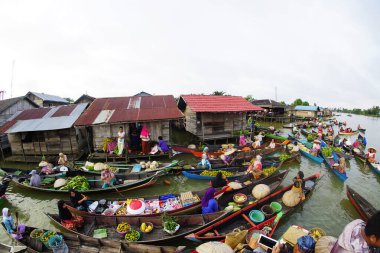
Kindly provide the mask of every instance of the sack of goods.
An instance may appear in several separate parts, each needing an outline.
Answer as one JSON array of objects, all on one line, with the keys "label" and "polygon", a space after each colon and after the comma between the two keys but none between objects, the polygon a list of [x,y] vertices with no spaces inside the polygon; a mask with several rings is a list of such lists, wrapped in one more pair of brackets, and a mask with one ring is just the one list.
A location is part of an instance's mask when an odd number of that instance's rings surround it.
[{"label": "sack of goods", "polygon": [[255,186],[252,191],[252,195],[258,200],[263,198],[270,194],[270,187],[264,184],[259,184]]},{"label": "sack of goods", "polygon": [[282,202],[288,207],[293,207],[297,205],[301,201],[300,194],[301,193],[292,190],[286,191],[282,198]]},{"label": "sack of goods", "polygon": [[232,248],[228,245],[224,243],[217,241],[209,241],[211,242],[204,243],[199,246],[196,248],[196,252],[201,253],[232,253],[234,252]]},{"label": "sack of goods", "polygon": [[109,166],[103,163],[96,163],[94,166],[94,170],[96,171],[100,171],[104,170]]},{"label": "sack of goods", "polygon": [[54,188],[59,188],[65,186],[67,184],[67,180],[63,178],[61,178],[57,179],[54,183]]}]

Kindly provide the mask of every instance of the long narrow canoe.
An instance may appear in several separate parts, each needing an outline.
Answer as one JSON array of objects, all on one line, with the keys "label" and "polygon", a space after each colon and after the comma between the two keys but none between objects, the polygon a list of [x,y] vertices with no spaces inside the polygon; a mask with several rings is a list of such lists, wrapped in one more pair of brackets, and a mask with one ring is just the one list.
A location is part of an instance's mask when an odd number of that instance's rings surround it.
[{"label": "long narrow canoe", "polygon": [[[118,184],[111,186],[107,188],[102,188],[103,182],[99,176],[86,176],[87,179],[90,185],[90,189],[82,192],[87,194],[90,193],[115,192],[130,190],[140,188],[138,187],[148,186],[155,182],[156,178],[160,176],[167,174],[161,170],[157,172],[151,172],[140,174],[135,174],[117,175],[116,178]],[[23,183],[28,179],[25,177],[13,177],[12,180],[18,187],[27,189],[33,191],[39,191],[53,193],[68,193],[68,190],[60,190],[52,188],[47,188],[30,186],[29,183]],[[41,181],[45,178],[41,175]]]},{"label": "long narrow canoe", "polygon": [[[78,234],[68,233],[58,233],[63,236],[63,238],[69,249],[69,252],[92,253],[96,252],[107,253],[128,253],[132,252],[137,253],[175,253],[183,251],[184,247],[182,246],[177,247],[169,246],[164,246],[144,245],[133,243],[128,243],[125,241],[116,241],[105,239],[99,239],[91,237]],[[54,252],[50,249],[47,249],[42,243],[39,239],[35,239],[30,237],[30,233],[36,228],[27,226],[21,240],[17,240],[7,233],[5,229],[3,222],[2,227],[12,240],[14,240],[27,247],[27,252],[29,253]]]},{"label": "long narrow canoe", "polygon": [[364,198],[355,191],[350,187],[347,184],[347,190],[346,192],[347,196],[352,204],[358,212],[363,220],[367,222],[370,217],[375,214],[378,210]]},{"label": "long narrow canoe", "polygon": [[[164,163],[160,164],[158,168],[154,170],[148,170],[141,168],[141,164],[132,164],[128,167],[126,166],[120,167],[116,165],[114,168],[116,169],[115,174],[116,175],[123,175],[131,173],[137,174],[140,173],[153,172],[166,170],[170,169],[178,164],[178,160],[177,162],[176,160],[169,163]],[[82,171],[84,174],[99,175],[101,174],[101,171],[91,171],[87,169],[83,166],[77,168],[77,170]]]},{"label": "long narrow canoe", "polygon": [[[188,153],[192,154],[196,157],[202,158],[203,150],[193,149],[188,148],[183,146],[177,145],[171,145],[171,147],[174,151],[184,153]],[[223,152],[215,151],[209,151],[208,155],[209,154],[211,156],[217,157],[223,154]]]},{"label": "long narrow canoe", "polygon": [[27,248],[26,246],[19,246],[5,245],[7,244],[0,243],[0,252],[18,253],[21,253],[26,252]]},{"label": "long narrow canoe", "polygon": [[347,172],[341,173],[336,169],[333,168],[333,164],[338,163],[338,161],[336,159],[332,158],[328,158],[321,153],[321,155],[324,160],[324,161],[329,169],[343,182],[348,179]]},{"label": "long narrow canoe", "polygon": [[321,164],[323,161],[324,160],[320,157],[314,156],[308,152],[305,151],[300,149],[301,150],[299,150],[302,155],[311,160],[317,163]]},{"label": "long narrow canoe", "polygon": [[[255,210],[260,210],[262,206],[270,204],[272,202],[277,202],[282,204],[283,217],[284,217],[295,211],[303,202],[300,203],[294,207],[287,207],[283,205],[281,200],[284,193],[292,188],[294,184],[291,184],[284,188],[271,194],[264,198],[250,205],[249,205],[225,218],[201,230],[186,237],[187,239],[199,242],[204,241],[210,241],[221,240],[225,239],[226,234],[233,231],[235,228],[253,230],[257,228],[261,224],[254,224],[249,217],[250,211]],[[319,173],[305,179],[305,195],[307,200],[310,197],[312,192],[314,189],[319,177]],[[273,218],[274,217],[268,217],[268,219]],[[264,220],[263,222],[268,222]]]},{"label": "long narrow canoe", "polygon": [[158,216],[152,217],[138,217],[140,218],[131,217],[101,216],[84,217],[84,226],[76,231],[68,229],[61,225],[58,214],[46,214],[54,223],[64,230],[81,235],[88,236],[92,236],[95,229],[103,228],[107,230],[107,239],[118,242],[120,241],[127,242],[116,232],[116,228],[121,222],[126,222],[134,229],[139,231],[142,223],[151,222],[154,226],[152,231],[149,233],[141,233],[140,239],[134,243],[153,244],[174,241],[211,225],[216,222],[225,218],[229,215],[229,212],[223,211],[209,214],[197,214],[189,215],[173,216],[176,221],[180,226],[179,230],[173,235],[167,234],[163,229],[163,224],[162,217]]},{"label": "long narrow canoe", "polygon": [[[258,184],[265,184],[270,186],[271,191],[274,191],[281,183],[287,175],[288,171],[283,172],[269,177],[254,181],[246,180],[248,181],[241,182],[243,188],[234,190],[226,191],[227,188],[223,188],[215,193],[215,197],[218,198],[218,202],[220,206],[225,206],[229,202],[233,201],[233,195],[237,193],[242,193],[251,192],[254,186]],[[182,205],[182,207],[165,212],[171,215],[180,215],[187,214],[200,213],[201,209],[201,200],[207,189],[192,192],[193,196],[197,195],[200,199],[186,205]],[[78,210],[72,207],[70,202],[68,200],[66,203],[70,211],[75,214],[81,216],[103,216],[102,214]],[[162,215],[162,209],[157,213],[134,215],[124,215],[122,216],[135,217],[139,217],[158,216]],[[160,196],[151,196],[147,197],[133,197],[136,199],[143,199],[147,201],[155,199],[159,199]],[[108,199],[106,203],[112,203],[116,201],[120,204],[124,203],[126,199]],[[181,199],[181,194],[172,194],[173,196]]]},{"label": "long narrow canoe", "polygon": [[367,164],[371,169],[373,171],[378,175],[380,175],[380,164],[378,163],[371,163],[367,160],[366,162]]},{"label": "long narrow canoe", "polygon": [[354,135],[359,133],[359,131],[345,132],[340,132],[339,130],[338,134],[341,135]]}]

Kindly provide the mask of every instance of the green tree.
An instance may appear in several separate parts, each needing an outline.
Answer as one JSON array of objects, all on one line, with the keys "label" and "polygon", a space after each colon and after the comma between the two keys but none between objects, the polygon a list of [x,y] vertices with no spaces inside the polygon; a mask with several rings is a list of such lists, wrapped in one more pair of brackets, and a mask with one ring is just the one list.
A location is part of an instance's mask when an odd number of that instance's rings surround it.
[{"label": "green tree", "polygon": [[210,95],[221,96],[227,96],[226,92],[224,91],[215,91]]},{"label": "green tree", "polygon": [[305,106],[309,106],[309,102],[305,101],[303,101],[302,105]]},{"label": "green tree", "polygon": [[245,98],[247,101],[252,102],[254,99],[252,95],[247,95]]},{"label": "green tree", "polygon": [[285,105],[286,105],[285,101],[280,101],[280,104]]},{"label": "green tree", "polygon": [[302,99],[298,98],[292,103],[293,106],[302,105],[303,103]]}]

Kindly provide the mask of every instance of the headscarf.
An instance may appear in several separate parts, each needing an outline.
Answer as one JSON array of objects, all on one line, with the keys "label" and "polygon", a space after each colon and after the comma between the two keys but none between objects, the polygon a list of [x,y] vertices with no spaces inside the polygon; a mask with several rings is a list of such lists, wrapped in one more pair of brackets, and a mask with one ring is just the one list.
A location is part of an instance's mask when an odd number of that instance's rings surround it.
[{"label": "headscarf", "polygon": [[216,188],[226,186],[227,184],[226,180],[222,178],[224,177],[223,176],[221,172],[218,172],[214,179],[211,180],[211,183],[212,187]]},{"label": "headscarf", "polygon": [[256,159],[257,161],[261,162],[262,156],[258,155],[257,154]]},{"label": "headscarf", "polygon": [[150,133],[148,130],[146,125],[144,124],[141,131],[140,136],[147,138],[149,137]]},{"label": "headscarf", "polygon": [[314,238],[308,235],[300,237],[297,241],[297,244],[300,250],[305,253],[312,253],[314,250],[315,246],[315,242]]},{"label": "headscarf", "polygon": [[59,218],[62,220],[70,220],[72,219],[72,215],[70,211],[66,208],[64,208],[64,206],[65,202],[63,200],[59,200],[57,204],[58,208]]},{"label": "headscarf", "polygon": [[209,148],[207,146],[203,148],[203,152],[205,152],[209,150]]},{"label": "headscarf", "polygon": [[[76,207],[80,205],[78,202],[78,200],[79,202],[82,198],[81,194],[77,191],[73,189],[70,189],[69,191],[70,197],[70,201],[74,207]],[[71,193],[74,193],[75,195],[76,196],[71,196]]]},{"label": "headscarf", "polygon": [[209,200],[214,199],[215,189],[212,187],[210,187],[206,192],[204,196],[202,198],[202,207],[207,207],[208,205]]},{"label": "headscarf", "polygon": [[30,185],[33,186],[39,186],[41,183],[41,179],[39,175],[38,175],[36,170],[33,170],[29,173],[32,175],[30,179]]},{"label": "headscarf", "polygon": [[246,144],[246,140],[244,135],[240,135],[239,145],[241,146],[245,146]]},{"label": "headscarf", "polygon": [[7,208],[3,208],[2,211],[2,216],[3,216],[2,218],[3,222],[10,221],[12,223],[13,223],[13,219],[12,216],[8,216],[9,209]]}]

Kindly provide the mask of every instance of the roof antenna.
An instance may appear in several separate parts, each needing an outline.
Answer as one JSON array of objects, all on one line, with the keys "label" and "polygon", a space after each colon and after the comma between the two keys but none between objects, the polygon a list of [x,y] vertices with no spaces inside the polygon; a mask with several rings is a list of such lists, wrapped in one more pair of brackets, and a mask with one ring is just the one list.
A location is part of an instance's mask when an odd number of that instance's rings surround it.
[{"label": "roof antenna", "polygon": [[12,65],[11,80],[11,85],[10,83],[11,88],[10,86],[11,92],[10,96],[12,99],[13,95],[13,83],[14,71],[15,61],[13,58]]}]

